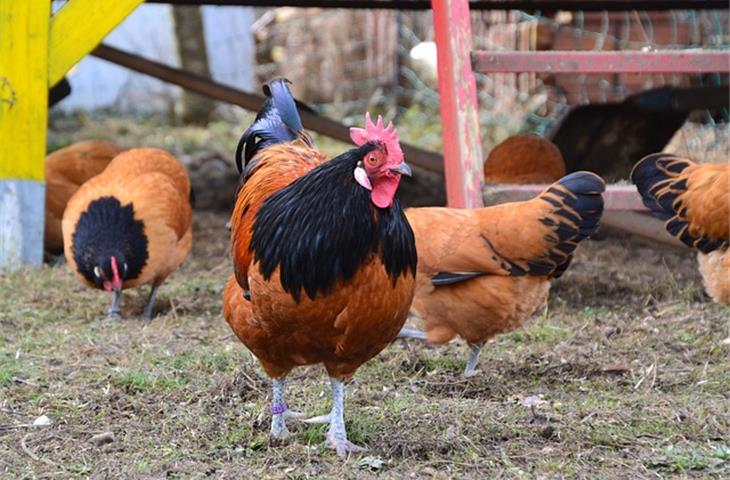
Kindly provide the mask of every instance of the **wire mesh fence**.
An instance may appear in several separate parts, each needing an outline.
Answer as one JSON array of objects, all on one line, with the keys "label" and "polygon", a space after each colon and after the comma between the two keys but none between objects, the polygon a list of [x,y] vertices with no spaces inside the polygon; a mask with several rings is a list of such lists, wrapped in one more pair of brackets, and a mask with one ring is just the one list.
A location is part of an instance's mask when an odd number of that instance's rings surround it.
[{"label": "wire mesh fence", "polygon": [[[223,51],[236,51],[236,45],[246,42],[254,48],[251,63],[234,58],[221,62],[217,70],[223,78],[238,78],[245,72],[252,73],[254,86],[276,76],[284,76],[292,80],[295,95],[324,114],[348,123],[360,123],[364,112],[381,113],[396,119],[404,139],[434,150],[442,149],[436,71],[436,53],[431,12],[403,12],[380,10],[353,10],[285,8],[254,9],[253,23],[227,36],[218,36],[208,43],[209,57],[214,59]],[[698,11],[556,12],[535,14],[518,11],[473,11],[472,15],[473,48],[481,50],[650,50],[700,48],[730,49],[729,10]],[[547,134],[565,112],[577,105],[624,101],[630,95],[647,89],[667,86],[727,85],[727,75],[629,75],[522,74],[477,74],[481,130],[485,152],[508,136],[518,133]],[[672,142],[677,151],[697,152],[699,143],[716,149],[728,144],[728,111],[726,107],[692,116],[703,127],[692,126],[692,134],[681,130]],[[124,97],[135,98],[129,83],[114,103],[128,113],[146,102],[124,102]],[[98,82],[90,82],[91,88],[101,88]],[[60,8],[64,1],[55,1],[54,8]],[[160,60],[177,63],[174,57]],[[175,90],[168,101],[174,102]]]},{"label": "wire mesh fence", "polygon": [[[369,109],[384,111],[414,125],[421,144],[440,149],[438,130],[438,95],[436,83],[436,51],[430,12],[300,10],[284,8],[266,11],[254,26],[257,54],[256,76],[259,82],[276,75],[285,75],[293,80],[296,94],[336,118],[347,118]],[[530,14],[518,11],[472,12],[473,48],[481,50],[645,50],[730,47],[727,11],[609,12],[559,12],[552,14]],[[568,75],[523,74],[477,74],[481,129],[486,149],[514,133],[529,132],[544,135],[570,106],[592,103],[619,102],[634,93],[663,86],[718,85],[728,82],[722,75]]]}]

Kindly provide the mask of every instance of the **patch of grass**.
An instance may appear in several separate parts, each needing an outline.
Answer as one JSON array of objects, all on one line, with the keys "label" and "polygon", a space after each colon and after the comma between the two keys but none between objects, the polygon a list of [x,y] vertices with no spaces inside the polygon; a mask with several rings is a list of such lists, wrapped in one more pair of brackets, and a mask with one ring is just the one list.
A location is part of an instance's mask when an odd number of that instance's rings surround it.
[{"label": "patch of grass", "polygon": [[698,450],[691,450],[689,451],[677,448],[673,446],[668,446],[660,451],[660,456],[648,462],[648,467],[663,473],[676,474],[686,474],[690,472],[694,472],[708,470],[717,463],[709,456]]},{"label": "patch of grass", "polygon": [[548,323],[536,323],[514,331],[502,336],[500,340],[518,344],[527,344],[540,343],[549,346],[554,346],[563,341],[570,339],[573,335],[573,331],[567,328],[561,326]]},{"label": "patch of grass", "polygon": [[115,384],[130,393],[142,393],[151,390],[164,390],[178,388],[184,386],[188,383],[187,377],[182,375],[163,375],[155,376],[149,373],[142,371],[137,370],[124,372],[113,380]]},{"label": "patch of grass", "polygon": [[[189,261],[162,286],[161,314],[147,324],[136,317],[146,299],[147,288],[125,292],[124,318],[113,322],[103,318],[109,296],[82,286],[64,265],[0,276],[0,425],[26,424],[44,413],[55,421],[46,429],[0,429],[0,445],[4,445],[2,478],[45,478],[50,476],[136,478],[167,476],[186,478],[369,478],[380,473],[393,478],[446,476],[456,478],[623,478],[687,476],[730,478],[730,449],[726,443],[730,360],[722,339],[728,337],[727,310],[698,298],[690,304],[676,296],[681,288],[702,288],[695,260],[682,252],[668,253],[614,239],[582,245],[571,268],[555,283],[550,307],[524,328],[498,337],[482,350],[478,375],[465,380],[460,376],[468,352],[462,341],[435,348],[416,342],[395,342],[360,369],[346,388],[345,418],[350,440],[371,450],[343,461],[323,445],[328,426],[289,422],[292,438],[278,445],[269,445],[271,387],[257,363],[234,336],[220,314],[220,291],[231,269],[219,267],[228,249],[224,215],[195,212],[194,251]],[[287,380],[286,399],[291,408],[311,415],[325,414],[331,408],[331,389],[322,368],[295,369]],[[115,432],[115,442],[98,448],[88,443],[89,436],[107,430]],[[19,445],[28,432],[27,448],[59,467],[31,460]],[[659,284],[666,269],[672,270],[677,290]],[[542,395],[544,402],[528,408],[521,400]],[[623,289],[624,283],[642,288]]]}]

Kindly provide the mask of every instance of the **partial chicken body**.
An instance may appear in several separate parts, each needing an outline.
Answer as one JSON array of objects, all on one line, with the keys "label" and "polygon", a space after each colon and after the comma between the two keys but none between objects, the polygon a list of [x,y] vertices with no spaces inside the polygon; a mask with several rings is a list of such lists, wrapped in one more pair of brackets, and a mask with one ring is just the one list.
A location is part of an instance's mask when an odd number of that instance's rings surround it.
[{"label": "partial chicken body", "polygon": [[643,199],[644,203],[656,217],[666,221],[665,225],[668,232],[690,247],[698,251],[699,267],[708,293],[718,303],[730,305],[730,255],[727,248],[730,243],[730,164],[698,164],[673,154],[657,153],[645,157],[635,165],[631,177]]},{"label": "partial chicken body", "polygon": [[484,165],[485,180],[489,183],[528,184],[548,184],[556,181],[566,174],[565,163],[559,149],[550,141],[541,137],[533,135],[520,135],[510,137],[492,149]]},{"label": "partial chicken body", "polygon": [[280,438],[288,434],[285,419],[296,415],[284,403],[283,379],[293,367],[323,363],[331,379],[333,403],[331,413],[309,421],[329,423],[327,443],[341,455],[361,449],[347,440],[343,414],[344,382],[353,376],[358,367],[376,355],[393,340],[405,321],[414,291],[416,254],[412,231],[394,195],[402,174],[409,174],[393,129],[367,120],[365,129],[352,129],[352,137],[358,147],[330,160],[316,149],[303,131],[294,101],[284,79],[265,85],[267,100],[253,125],[244,133],[237,153],[242,182],[231,219],[231,244],[235,275],[229,279],[224,294],[224,315],[238,337],[252,351],[273,381],[271,437]]},{"label": "partial chicken body", "polygon": [[[558,277],[567,269],[578,243],[596,231],[603,209],[602,191],[606,188],[601,178],[589,172],[575,172],[559,180],[534,199],[471,210],[440,208],[416,208],[407,210],[406,214],[415,234],[419,257],[416,292],[411,312],[424,323],[425,337],[431,343],[442,344],[460,335],[472,347],[464,375],[473,374],[481,346],[494,335],[516,329],[547,300],[551,279]],[[418,332],[405,328],[400,336],[423,336]]]},{"label": "partial chicken body", "polygon": [[190,191],[190,183],[184,167],[169,153],[156,148],[136,148],[117,155],[104,171],[84,184],[69,201],[63,219],[63,227],[65,254],[68,264],[81,280],[88,286],[114,292],[114,301],[108,314],[118,315],[121,290],[145,284],[151,284],[150,297],[143,314],[151,318],[155,294],[160,284],[183,263],[190,251],[192,242]]},{"label": "partial chicken body", "polygon": [[48,155],[45,164],[46,196],[44,242],[45,251],[55,254],[63,253],[63,240],[62,225],[63,213],[70,198],[83,183],[102,172],[115,156],[122,150],[112,142],[97,140],[89,140],[80,142],[58,150]]}]

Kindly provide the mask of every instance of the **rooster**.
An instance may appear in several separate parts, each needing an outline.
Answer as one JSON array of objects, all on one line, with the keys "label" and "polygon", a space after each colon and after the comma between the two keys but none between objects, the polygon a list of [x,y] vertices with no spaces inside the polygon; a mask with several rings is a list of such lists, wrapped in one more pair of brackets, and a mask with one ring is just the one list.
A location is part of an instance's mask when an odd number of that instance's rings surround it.
[{"label": "rooster", "polygon": [[591,172],[575,172],[562,178],[531,200],[504,204],[471,210],[430,207],[408,209],[406,214],[415,234],[419,257],[416,292],[410,313],[425,326],[425,332],[409,328],[404,328],[398,336],[424,339],[433,344],[444,344],[458,335],[470,345],[470,354],[464,372],[465,376],[474,375],[482,345],[491,337],[517,328],[547,300],[551,279],[559,277],[568,267],[578,243],[592,234],[597,228],[603,209],[602,192],[606,189],[603,180]]},{"label": "rooster", "polygon": [[381,118],[374,124],[367,115],[365,129],[351,128],[351,138],[358,146],[328,161],[305,133],[285,79],[276,79],[263,88],[268,98],[250,128],[243,134],[236,156],[242,179],[231,220],[231,246],[235,275],[230,278],[224,292],[224,316],[240,340],[251,350],[273,381],[271,439],[280,439],[288,434],[285,420],[298,414],[289,411],[284,399],[284,378],[294,367],[324,363],[332,384],[332,408],[329,414],[308,420],[314,423],[328,423],[327,445],[341,456],[363,449],[347,440],[344,418],[344,384],[362,364],[375,356],[395,338],[404,323],[413,296],[417,258],[413,233],[395,196],[402,175],[411,175],[392,125],[384,126]]},{"label": "rooster", "polygon": [[566,174],[566,167],[560,151],[552,142],[541,137],[533,135],[520,135],[510,137],[492,149],[484,165],[485,180],[489,183],[524,184],[548,184],[556,181]]},{"label": "rooster", "polygon": [[643,158],[633,167],[630,180],[636,185],[645,205],[655,217],[666,221],[665,226],[668,232],[690,247],[698,251],[699,268],[707,291],[716,302],[730,306],[730,255],[727,250],[730,243],[730,166],[726,164],[698,164],[673,154],[657,153]]},{"label": "rooster", "polygon": [[190,182],[184,167],[168,152],[153,148],[135,148],[117,155],[102,173],[83,184],[69,201],[62,222],[65,256],[68,264],[82,282],[91,287],[115,293],[108,315],[112,317],[120,313],[121,290],[145,284],[151,284],[150,295],[143,314],[149,320],[152,315],[155,295],[160,284],[183,263],[190,251],[192,242],[190,191]]},{"label": "rooster", "polygon": [[44,249],[49,253],[58,254],[63,252],[63,237],[61,225],[64,211],[69,199],[83,183],[102,172],[111,161],[121,150],[118,146],[111,142],[99,140],[86,140],[55,151],[47,156],[45,164],[46,194],[44,238]]}]

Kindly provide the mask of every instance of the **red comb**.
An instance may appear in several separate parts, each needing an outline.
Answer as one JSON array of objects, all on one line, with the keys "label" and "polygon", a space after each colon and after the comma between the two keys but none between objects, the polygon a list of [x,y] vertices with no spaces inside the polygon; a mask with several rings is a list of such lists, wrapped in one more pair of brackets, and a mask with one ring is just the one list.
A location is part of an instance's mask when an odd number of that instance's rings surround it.
[{"label": "red comb", "polygon": [[368,142],[380,143],[385,145],[392,164],[393,163],[402,163],[404,157],[398,141],[397,131],[391,121],[385,128],[382,116],[379,115],[376,123],[372,122],[369,112],[365,115],[365,129],[354,127],[350,129],[350,135],[352,140],[357,146],[361,146]]}]

